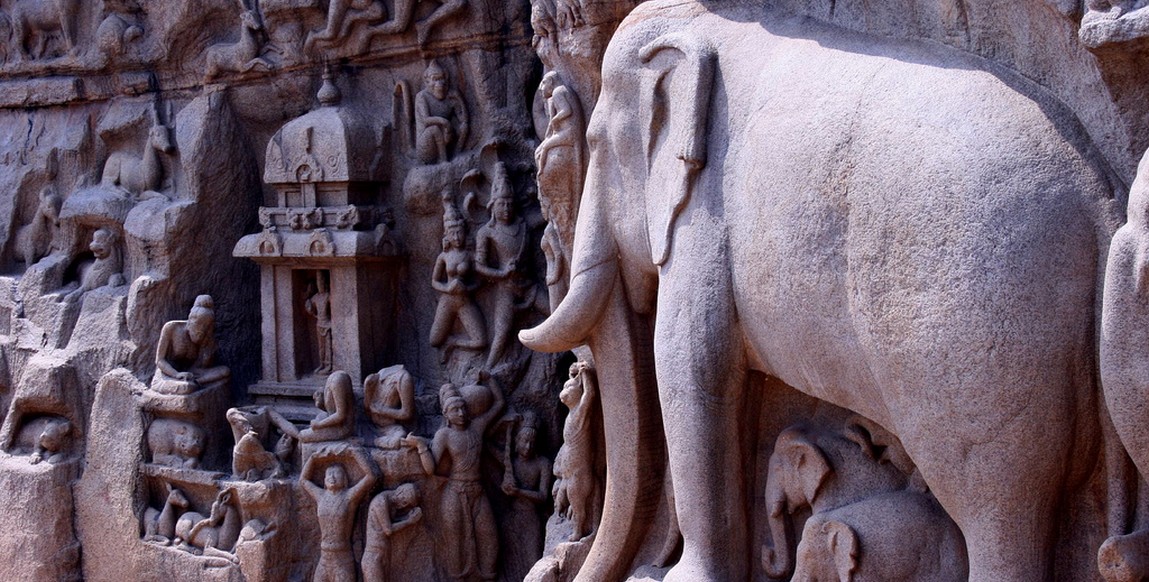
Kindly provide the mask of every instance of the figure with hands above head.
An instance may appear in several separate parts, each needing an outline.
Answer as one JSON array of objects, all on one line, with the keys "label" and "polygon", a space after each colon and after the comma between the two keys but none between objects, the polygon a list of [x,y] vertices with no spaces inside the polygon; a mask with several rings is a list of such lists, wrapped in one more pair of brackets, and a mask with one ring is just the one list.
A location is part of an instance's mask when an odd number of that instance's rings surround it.
[{"label": "figure with hands above head", "polygon": [[[352,537],[357,506],[364,500],[375,484],[377,479],[372,463],[361,449],[341,444],[333,447],[324,447],[311,456],[305,464],[300,477],[300,485],[315,502],[321,538],[319,562],[312,578],[313,582],[356,582],[356,563],[352,547]],[[363,475],[353,486],[348,487],[348,475],[343,463],[354,462],[359,468]],[[323,488],[314,483],[313,479],[320,465],[326,465]]]}]

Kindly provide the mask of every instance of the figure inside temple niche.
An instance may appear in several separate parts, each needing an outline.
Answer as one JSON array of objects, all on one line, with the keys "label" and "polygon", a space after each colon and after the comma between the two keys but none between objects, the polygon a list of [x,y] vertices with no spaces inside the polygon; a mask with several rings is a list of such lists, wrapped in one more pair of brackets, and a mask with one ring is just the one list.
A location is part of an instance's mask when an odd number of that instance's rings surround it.
[{"label": "figure inside temple niche", "polygon": [[24,262],[25,267],[29,267],[51,252],[52,244],[58,230],[59,218],[62,203],[62,199],[58,194],[54,186],[49,183],[40,190],[36,212],[29,223],[20,227],[16,234],[15,247],[17,258]]},{"label": "figure inside temple niche", "polygon": [[105,286],[110,286],[114,287],[123,285],[127,282],[122,272],[123,266],[122,254],[118,241],[118,237],[113,230],[106,228],[100,228],[94,232],[89,248],[95,257],[93,262],[83,271],[79,287],[63,296],[64,301],[71,303],[77,301],[86,293]]},{"label": "figure inside temple niche", "polygon": [[[147,140],[140,154],[124,151],[112,152],[105,163],[101,180],[102,186],[119,187],[136,197],[144,197],[147,192],[155,193],[162,187],[164,170],[161,155],[170,155],[175,152],[175,146],[170,129],[161,122],[158,111],[153,107],[152,112],[153,124],[149,131]],[[169,103],[168,112],[171,117],[171,108]]]},{"label": "figure inside temple niche", "polygon": [[504,558],[509,576],[513,579],[522,579],[542,555],[544,547],[543,525],[545,520],[538,509],[549,500],[552,469],[550,461],[545,457],[539,456],[536,449],[537,421],[533,413],[529,412],[523,415],[519,429],[513,439],[508,436],[503,480],[501,488],[504,494],[512,498],[511,508],[507,521],[510,529],[514,532],[514,544],[504,550]]},{"label": "figure inside temple niche", "polygon": [[411,483],[405,483],[392,490],[386,490],[375,496],[368,507],[366,536],[362,561],[363,582],[390,582],[391,546],[391,537],[401,531],[419,522],[423,516],[422,509],[418,507],[419,497],[416,487]]},{"label": "figure inside temple niche", "polygon": [[[444,236],[442,240],[442,249],[433,268],[432,287],[440,293],[430,337],[430,346],[443,349],[443,360],[447,359],[454,348],[481,350],[486,344],[486,326],[482,315],[470,294],[478,285],[472,281],[473,262],[471,254],[466,247],[466,223],[452,202],[450,192],[446,190],[443,194],[444,216]],[[457,321],[463,327],[463,336],[451,335]]]},{"label": "figure inside temple niche", "polygon": [[156,369],[151,385],[152,390],[166,394],[188,394],[202,388],[208,388],[223,384],[231,377],[229,367],[214,364],[217,348],[214,336],[214,302],[210,295],[201,295],[196,298],[187,320],[170,321],[162,328],[156,354]]},{"label": "figure inside temple niche", "polygon": [[189,502],[184,494],[169,483],[164,482],[167,493],[163,507],[159,510],[149,507],[145,509],[144,518],[144,540],[165,545],[171,544],[175,540],[177,520],[182,512],[188,508]]},{"label": "figure inside temple niche", "polygon": [[352,437],[355,431],[355,413],[354,409],[355,399],[350,375],[343,371],[336,371],[328,376],[323,390],[314,394],[315,404],[321,410],[310,423],[310,427],[299,432],[299,441],[306,442],[340,441]]},{"label": "figure inside temple niche", "polygon": [[316,375],[330,374],[332,370],[333,354],[333,347],[332,324],[328,272],[320,270],[316,275],[317,291],[304,301],[305,312],[315,319],[317,336],[320,365],[315,371]]},{"label": "figure inside temple niche", "polygon": [[555,512],[570,518],[574,527],[569,541],[576,541],[592,533],[595,502],[597,492],[597,481],[594,462],[595,442],[593,410],[597,393],[595,373],[588,363],[579,361],[571,365],[569,378],[560,393],[560,399],[570,410],[565,422],[563,432],[564,441],[554,461],[554,474],[556,478],[554,488]]},{"label": "figure inside temple niche", "polygon": [[[321,537],[319,561],[312,577],[312,582],[357,582],[356,564],[352,547],[352,536],[357,508],[370,492],[377,479],[374,468],[361,449],[341,445],[336,447],[323,447],[308,459],[303,469],[300,479],[301,486],[315,502]],[[343,463],[355,462],[364,475],[352,486],[348,488],[348,475]],[[312,481],[319,465],[327,465],[323,488]]]},{"label": "figure inside temple niche", "polygon": [[502,358],[513,327],[515,311],[531,304],[534,298],[519,304],[525,288],[530,288],[530,283],[519,274],[527,245],[527,227],[525,221],[515,216],[513,193],[506,175],[505,166],[500,162],[496,167],[490,202],[489,201],[490,220],[480,228],[476,236],[475,270],[495,285],[495,312],[492,319],[494,328],[486,367],[493,368]]},{"label": "figure inside temple niche", "polygon": [[376,429],[375,447],[382,449],[397,449],[401,446],[403,438],[407,432],[403,423],[411,420],[415,414],[414,399],[414,384],[410,374],[403,365],[393,365],[368,376],[364,382],[364,396],[366,412]]},{"label": "figure inside temple niche", "polygon": [[422,90],[417,93],[414,100],[415,111],[416,149],[417,159],[424,164],[433,164],[445,162],[464,148],[469,129],[469,120],[465,103],[459,92],[451,88],[446,70],[435,61],[431,61],[424,73]]},{"label": "figure inside temple niche", "polygon": [[72,432],[72,424],[65,419],[57,418],[47,422],[38,437],[30,459],[30,464],[37,464],[43,461],[54,463],[62,459],[65,455],[66,440]]},{"label": "figure inside temple niche", "polygon": [[438,475],[440,467],[448,467],[447,482],[442,495],[442,503],[447,571],[452,580],[464,581],[476,578],[495,581],[498,552],[498,534],[491,506],[481,483],[481,460],[486,431],[502,413],[505,403],[501,387],[485,370],[479,374],[479,383],[488,387],[493,397],[493,402],[488,410],[472,418],[467,409],[467,403],[453,384],[445,384],[440,391],[440,399],[446,426],[439,429],[431,440],[409,434],[402,442],[418,451],[426,475]]}]

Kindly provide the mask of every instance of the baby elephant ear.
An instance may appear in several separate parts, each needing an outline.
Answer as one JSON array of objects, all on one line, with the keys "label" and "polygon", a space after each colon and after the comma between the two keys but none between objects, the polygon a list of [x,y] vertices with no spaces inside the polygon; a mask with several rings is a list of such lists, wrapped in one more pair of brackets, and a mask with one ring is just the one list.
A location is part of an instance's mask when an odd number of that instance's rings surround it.
[{"label": "baby elephant ear", "polygon": [[690,198],[699,171],[706,166],[709,112],[717,59],[713,48],[703,39],[681,33],[671,33],[658,38],[640,50],[639,57],[652,73],[643,78],[643,93],[639,98],[648,174],[645,193],[649,235],[653,262],[660,266],[668,259],[675,220]]},{"label": "baby elephant ear", "polygon": [[851,582],[858,565],[858,561],[860,552],[859,543],[855,532],[846,524],[836,520],[832,520],[822,524],[821,531],[828,546],[827,548],[834,559],[839,582]]}]

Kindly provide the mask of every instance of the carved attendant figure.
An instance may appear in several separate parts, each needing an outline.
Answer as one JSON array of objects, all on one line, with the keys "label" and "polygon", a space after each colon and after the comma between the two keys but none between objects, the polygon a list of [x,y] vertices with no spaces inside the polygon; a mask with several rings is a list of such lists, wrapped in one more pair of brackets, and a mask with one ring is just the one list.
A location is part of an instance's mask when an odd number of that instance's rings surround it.
[{"label": "carved attendant figure", "polygon": [[314,372],[318,375],[331,373],[333,357],[332,322],[331,314],[330,295],[328,288],[327,276],[325,272],[319,271],[316,276],[317,292],[308,298],[304,304],[305,311],[316,320],[320,365]]},{"label": "carved attendant figure", "polygon": [[542,555],[544,545],[543,518],[539,513],[539,507],[548,500],[550,491],[551,463],[547,458],[537,455],[536,448],[537,422],[533,414],[529,413],[523,416],[522,425],[513,441],[515,454],[511,456],[509,441],[502,491],[513,499],[507,523],[514,536],[514,544],[505,553],[507,568],[512,579],[519,579],[525,576],[534,564]]},{"label": "carved attendant figure", "polygon": [[569,371],[570,377],[560,393],[560,399],[570,410],[563,429],[564,442],[555,459],[554,472],[556,479],[554,487],[555,512],[570,516],[574,527],[570,541],[577,541],[591,532],[596,485],[594,466],[593,402],[597,397],[595,372],[585,361],[572,364]]},{"label": "carved attendant figure", "polygon": [[495,300],[494,327],[487,367],[493,367],[502,358],[513,324],[516,301],[522,294],[523,283],[518,271],[526,248],[526,223],[514,216],[513,197],[503,164],[496,165],[496,176],[489,205],[491,216],[489,221],[481,227],[476,236],[476,255],[475,270],[495,283]]},{"label": "carved attendant figure", "polygon": [[401,423],[411,420],[414,416],[414,385],[410,374],[403,365],[395,365],[368,376],[364,382],[365,405],[367,413],[377,430],[375,445],[381,449],[394,449],[399,448],[406,431]]},{"label": "carved attendant figure", "polygon": [[449,79],[445,70],[436,62],[432,61],[424,72],[423,87],[415,96],[416,154],[422,164],[433,164],[448,161],[453,153],[463,148],[468,134],[469,122],[465,104],[460,94],[449,87]]},{"label": "carved attendant figure", "polygon": [[[430,335],[430,345],[434,347],[444,346],[444,360],[453,348],[480,349],[486,344],[486,327],[481,313],[469,294],[476,286],[469,281],[472,268],[471,254],[465,249],[466,239],[465,223],[451,202],[449,193],[444,193],[444,228],[443,249],[436,261],[433,271],[432,286],[440,295]],[[462,338],[450,336],[456,320],[461,323],[466,336]]]},{"label": "carved attendant figure", "polygon": [[196,298],[187,320],[167,322],[162,329],[156,355],[156,370],[151,387],[158,392],[169,394],[187,394],[200,388],[209,387],[226,381],[230,376],[229,367],[214,364],[217,348],[214,336],[214,302],[210,295],[201,295]]},{"label": "carved attendant figure", "polygon": [[372,500],[368,509],[366,537],[362,562],[363,582],[387,582],[390,563],[390,538],[395,534],[419,522],[422,517],[422,509],[417,506],[419,502],[418,492],[413,484],[405,483],[393,490],[383,491]]},{"label": "carved attendant figure", "polygon": [[502,391],[497,382],[485,371],[480,373],[479,382],[488,384],[493,396],[493,403],[487,411],[473,418],[469,417],[466,402],[453,385],[447,384],[440,389],[440,398],[446,425],[438,430],[431,441],[409,434],[403,441],[406,445],[417,449],[426,475],[435,475],[439,466],[449,465],[448,482],[443,491],[442,504],[447,546],[447,570],[453,580],[469,580],[476,576],[484,580],[496,580],[495,562],[498,554],[498,535],[491,506],[482,488],[480,463],[483,450],[483,441],[486,430],[502,412],[505,402]]},{"label": "carved attendant figure", "polygon": [[[351,544],[356,508],[367,495],[376,482],[376,476],[369,460],[361,449],[344,447],[337,449],[322,449],[309,458],[301,474],[300,483],[304,489],[316,502],[321,539],[319,562],[312,577],[313,582],[356,582],[355,560]],[[364,476],[353,486],[348,488],[348,477],[343,465],[337,462],[327,467],[325,474],[324,487],[319,487],[312,480],[319,462],[326,460],[344,461],[355,460]]]}]

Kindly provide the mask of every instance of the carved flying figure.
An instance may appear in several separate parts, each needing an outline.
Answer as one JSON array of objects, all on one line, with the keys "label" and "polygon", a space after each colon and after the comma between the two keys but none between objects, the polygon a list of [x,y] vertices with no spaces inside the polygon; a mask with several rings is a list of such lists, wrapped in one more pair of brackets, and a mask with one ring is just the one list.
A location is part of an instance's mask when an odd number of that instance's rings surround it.
[{"label": "carved flying figure", "polygon": [[[442,198],[444,204],[442,251],[437,258],[433,269],[431,285],[440,294],[430,334],[430,346],[443,349],[443,359],[445,362],[454,348],[477,350],[486,345],[486,322],[470,294],[478,286],[472,279],[474,264],[471,252],[466,249],[466,223],[453,204],[449,191],[445,191]],[[460,323],[465,336],[451,335],[456,322]]]},{"label": "carved flying figure", "polygon": [[158,191],[163,182],[163,166],[161,155],[170,155],[175,152],[175,146],[168,127],[162,124],[157,113],[153,109],[153,124],[149,131],[147,140],[141,154],[123,151],[112,152],[105,163],[101,181],[102,185],[122,188],[134,196],[139,197],[145,193]]},{"label": "carved flying figure", "polygon": [[[331,0],[328,5],[326,24],[323,30],[310,32],[304,44],[304,50],[311,53],[316,46],[326,47],[341,44],[357,26],[383,18],[385,14],[385,8],[380,0]],[[360,41],[361,53],[366,47],[367,41]]]}]

